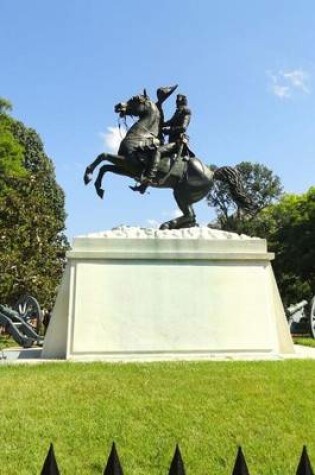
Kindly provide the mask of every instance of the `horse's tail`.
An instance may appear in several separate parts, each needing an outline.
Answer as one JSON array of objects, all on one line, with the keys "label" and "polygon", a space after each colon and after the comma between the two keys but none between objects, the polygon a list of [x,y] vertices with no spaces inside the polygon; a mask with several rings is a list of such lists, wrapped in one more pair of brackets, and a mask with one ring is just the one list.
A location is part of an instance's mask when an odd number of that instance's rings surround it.
[{"label": "horse's tail", "polygon": [[223,167],[217,168],[214,172],[213,178],[227,183],[233,199],[239,207],[249,211],[254,209],[254,205],[250,197],[246,195],[241,179],[241,175],[237,169],[229,166],[225,166]]}]

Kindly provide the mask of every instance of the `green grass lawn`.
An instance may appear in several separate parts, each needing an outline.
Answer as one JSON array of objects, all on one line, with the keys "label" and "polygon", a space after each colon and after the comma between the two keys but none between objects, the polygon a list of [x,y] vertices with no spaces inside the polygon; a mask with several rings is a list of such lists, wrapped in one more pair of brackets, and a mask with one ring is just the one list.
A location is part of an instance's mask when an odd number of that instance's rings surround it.
[{"label": "green grass lawn", "polygon": [[16,342],[14,341],[12,337],[6,334],[4,335],[0,335],[0,351],[4,349],[12,347],[16,347],[18,346]]},{"label": "green grass lawn", "polygon": [[14,366],[0,365],[1,418],[0,423],[0,473],[7,475],[39,474],[51,440],[54,444],[58,463],[62,474],[102,474],[113,439],[116,443],[126,475],[167,475],[176,442],[179,442],[188,475],[231,475],[238,444],[242,445],[251,475],[294,475],[303,444],[307,444],[311,460],[315,463],[315,361],[292,360],[275,362],[221,362],[134,364],[74,364],[69,363]]},{"label": "green grass lawn", "polygon": [[294,337],[293,339],[295,344],[303,345],[306,346],[315,347],[315,339],[310,337]]}]

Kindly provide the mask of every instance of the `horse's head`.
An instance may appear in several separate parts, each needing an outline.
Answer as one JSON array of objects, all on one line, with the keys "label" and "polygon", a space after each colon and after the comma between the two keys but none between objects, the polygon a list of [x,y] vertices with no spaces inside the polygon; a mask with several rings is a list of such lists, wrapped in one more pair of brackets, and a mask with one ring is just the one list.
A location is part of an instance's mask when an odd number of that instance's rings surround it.
[{"label": "horse's head", "polygon": [[147,94],[145,89],[144,92],[145,93],[134,96],[126,102],[122,102],[115,105],[115,113],[119,113],[120,117],[124,117],[128,115],[133,116],[140,117],[146,112],[148,105],[151,102]]}]

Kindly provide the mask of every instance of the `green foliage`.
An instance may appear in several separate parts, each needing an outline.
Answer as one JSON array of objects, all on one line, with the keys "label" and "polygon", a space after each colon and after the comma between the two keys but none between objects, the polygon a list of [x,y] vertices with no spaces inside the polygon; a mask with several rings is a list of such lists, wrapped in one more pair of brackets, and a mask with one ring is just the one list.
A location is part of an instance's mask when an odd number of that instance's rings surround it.
[{"label": "green foliage", "polygon": [[63,271],[65,251],[68,246],[67,240],[63,232],[65,226],[64,193],[56,182],[54,168],[52,162],[45,154],[42,142],[36,132],[4,114],[0,114],[0,190],[0,301],[11,304],[25,293],[30,293],[37,297],[42,306],[50,306],[54,300],[55,292]]},{"label": "green foliage", "polygon": [[9,178],[18,177],[26,176],[27,174],[24,164],[24,148],[14,137],[11,130],[11,120],[4,115],[0,114],[0,196],[7,184]]},{"label": "green foliage", "polygon": [[273,265],[277,281],[283,301],[286,306],[304,299],[309,300],[315,293],[315,188],[313,187],[304,194],[300,195],[288,194],[283,195],[278,203],[269,205],[254,216],[248,217],[242,217],[239,221],[234,220],[232,230],[267,239],[269,250],[276,255]]},{"label": "green foliage", "polygon": [[0,97],[0,114],[6,114],[6,113],[11,111],[12,110],[12,106],[11,102],[4,98]]},{"label": "green foliage", "polygon": [[311,187],[305,194],[299,195],[288,194],[283,197],[278,204],[271,206],[265,210],[259,218],[259,224],[260,228],[264,227],[266,231],[265,235],[268,239],[270,249],[276,253],[276,258],[274,266],[279,286],[284,300],[286,304],[296,302],[304,298],[309,300],[315,292],[315,187]]},{"label": "green foliage", "polygon": [[208,203],[216,209],[217,217],[216,226],[222,229],[268,239],[269,250],[276,253],[276,258],[273,264],[278,284],[283,301],[286,306],[304,299],[309,300],[315,293],[315,188],[311,188],[307,193],[300,195],[286,194],[282,196],[282,188],[280,180],[273,172],[263,165],[243,162],[237,166],[241,173],[246,194],[250,196],[256,208],[255,213],[242,213],[234,203],[228,187],[223,183],[219,182],[208,196]]},{"label": "green foliage", "polygon": [[303,444],[307,444],[311,460],[315,461],[315,419],[314,404],[315,382],[315,361],[301,361],[253,362],[226,362],[130,364],[69,364],[13,365],[0,367],[0,396],[2,401],[0,433],[1,441],[1,473],[8,475],[39,474],[50,444],[54,443],[59,468],[64,475],[82,474],[99,475],[103,472],[112,441],[116,442],[124,473],[132,475],[167,475],[176,442],[180,446],[188,474],[204,475],[208,474],[225,475],[231,474],[238,445],[242,445],[251,475],[294,475]]},{"label": "green foliage", "polygon": [[[226,183],[217,181],[214,187],[210,192],[207,198],[209,206],[214,207],[217,215],[216,226],[224,230],[240,232],[246,232],[250,226],[251,220],[264,208],[279,199],[282,193],[282,187],[280,179],[267,167],[258,163],[242,162],[236,166],[241,175],[243,187],[247,196],[250,197],[255,208],[255,212],[250,214],[244,214],[237,206]],[[209,169],[214,169],[213,164]]]}]

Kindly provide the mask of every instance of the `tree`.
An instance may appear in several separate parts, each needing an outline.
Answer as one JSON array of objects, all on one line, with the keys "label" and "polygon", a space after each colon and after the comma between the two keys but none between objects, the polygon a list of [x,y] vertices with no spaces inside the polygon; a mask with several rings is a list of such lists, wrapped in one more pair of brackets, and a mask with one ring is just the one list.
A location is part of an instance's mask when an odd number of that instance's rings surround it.
[{"label": "tree", "polygon": [[68,243],[64,232],[65,226],[64,193],[56,181],[53,163],[46,155],[40,138],[37,133],[20,122],[8,116],[7,109],[0,114],[0,302],[12,303],[24,293],[30,293],[37,297],[43,306],[52,306],[57,286],[61,277]]},{"label": "tree", "polygon": [[12,110],[12,106],[11,102],[4,98],[0,97],[0,114],[4,114],[11,111]]},{"label": "tree", "polygon": [[[3,192],[6,185],[7,178],[11,178],[21,176],[26,176],[27,172],[24,166],[24,149],[22,145],[17,142],[12,133],[11,128],[11,123],[4,113],[0,113],[0,194]],[[1,99],[0,101],[0,108],[1,106]]]},{"label": "tree", "polygon": [[259,222],[256,223],[258,235],[263,231],[265,236],[268,239],[269,249],[277,254],[274,263],[274,268],[281,294],[285,305],[299,301],[303,298],[309,300],[315,293],[315,187],[311,187],[306,193],[301,195],[287,194],[282,197],[279,203],[266,208],[261,214],[259,218]]},{"label": "tree", "polygon": [[295,303],[303,299],[310,300],[315,293],[315,186],[301,195],[289,194],[283,194],[278,203],[272,204],[263,209],[249,221],[242,222],[243,227],[249,235],[267,239],[268,245],[268,250],[275,253],[275,259],[273,263],[273,267],[280,292],[284,305],[287,306],[291,303]]},{"label": "tree", "polygon": [[309,300],[315,293],[315,187],[311,188],[303,195],[283,194],[280,179],[273,172],[263,165],[242,162],[237,167],[241,173],[245,190],[252,200],[256,208],[254,213],[242,214],[232,200],[229,190],[224,184],[220,183],[211,192],[208,197],[208,203],[216,208],[217,218],[217,225],[223,229],[267,239],[269,251],[276,253],[273,265],[281,296],[285,306],[303,299]]},{"label": "tree", "polygon": [[[282,185],[279,177],[275,175],[268,167],[258,163],[242,162],[236,167],[240,173],[245,193],[252,201],[254,210],[250,214],[242,212],[238,206],[234,201],[228,186],[223,182],[217,182],[209,193],[207,199],[209,206],[215,207],[217,218],[216,225],[222,229],[231,231],[242,232],[247,232],[250,230],[251,222],[260,211],[274,202],[282,195]],[[209,167],[214,169],[214,166]]]}]

